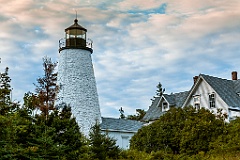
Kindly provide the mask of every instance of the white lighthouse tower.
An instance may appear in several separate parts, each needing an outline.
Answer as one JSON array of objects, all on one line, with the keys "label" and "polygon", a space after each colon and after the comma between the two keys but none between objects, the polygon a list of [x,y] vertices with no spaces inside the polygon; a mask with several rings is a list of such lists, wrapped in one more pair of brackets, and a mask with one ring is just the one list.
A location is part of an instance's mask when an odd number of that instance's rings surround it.
[{"label": "white lighthouse tower", "polygon": [[78,20],[74,19],[74,24],[69,27],[65,29],[65,38],[59,41],[59,58],[57,83],[59,87],[59,90],[57,98],[57,104],[59,107],[63,103],[71,106],[72,112],[78,123],[82,132],[87,136],[91,127],[97,122],[101,124],[101,118],[100,109],[95,79],[91,55],[93,51],[92,48],[92,42],[88,43],[87,40],[87,29],[78,24]]}]

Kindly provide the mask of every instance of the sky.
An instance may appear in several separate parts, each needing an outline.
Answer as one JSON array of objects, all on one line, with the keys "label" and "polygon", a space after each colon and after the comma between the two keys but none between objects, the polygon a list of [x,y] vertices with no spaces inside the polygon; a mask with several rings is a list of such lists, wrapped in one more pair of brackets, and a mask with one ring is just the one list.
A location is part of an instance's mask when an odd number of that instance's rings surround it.
[{"label": "sky", "polygon": [[87,35],[93,42],[93,52],[92,56],[102,117],[120,117],[119,109],[122,107],[126,115],[135,114],[135,109],[142,109],[147,110],[151,103],[151,98],[156,95],[157,83],[161,83],[167,94],[190,90],[193,83],[193,77],[202,73],[231,80],[231,71],[240,71],[240,0],[183,0],[179,1],[167,0],[40,0],[0,0],[1,4],[0,11],[0,56],[1,60],[0,67],[0,72],[4,71],[5,67],[9,67],[9,74],[12,80],[11,85],[13,89],[13,100],[22,102],[23,95],[29,91],[34,92],[36,79],[43,76],[42,58],[48,56],[54,61],[58,61],[58,40],[64,37],[64,29],[72,25],[77,13],[78,22],[88,30]]}]

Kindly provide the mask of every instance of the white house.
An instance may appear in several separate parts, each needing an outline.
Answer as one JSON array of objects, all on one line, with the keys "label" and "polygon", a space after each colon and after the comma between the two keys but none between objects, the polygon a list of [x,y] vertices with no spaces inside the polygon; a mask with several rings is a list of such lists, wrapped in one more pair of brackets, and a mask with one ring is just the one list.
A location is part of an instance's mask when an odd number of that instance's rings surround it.
[{"label": "white house", "polygon": [[131,137],[142,127],[144,123],[139,121],[130,120],[124,119],[110,118],[106,118],[102,117],[102,122],[100,125],[102,133],[103,132],[107,133],[109,137],[111,137],[115,139],[116,141],[116,145],[123,149],[129,149],[129,145]]},{"label": "white house", "polygon": [[168,110],[171,106],[178,107],[183,107],[191,105],[198,109],[203,107],[208,109],[216,113],[218,109],[222,109],[222,112],[228,114],[228,120],[231,120],[238,116],[240,117],[240,79],[237,79],[237,72],[233,71],[232,74],[232,79],[230,80],[220,78],[202,74],[194,77],[194,83],[190,91],[183,92],[167,95],[169,94],[164,94],[160,97],[156,97],[152,104],[149,108],[146,114],[143,118],[144,121],[153,121],[157,119]]}]

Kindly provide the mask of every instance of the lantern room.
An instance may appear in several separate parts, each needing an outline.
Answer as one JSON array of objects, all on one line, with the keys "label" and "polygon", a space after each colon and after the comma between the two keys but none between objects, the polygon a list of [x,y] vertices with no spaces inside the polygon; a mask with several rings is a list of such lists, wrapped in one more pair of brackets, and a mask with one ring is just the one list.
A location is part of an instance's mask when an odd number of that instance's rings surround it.
[{"label": "lantern room", "polygon": [[67,28],[66,27],[65,31],[66,47],[77,48],[82,47],[86,47],[86,35],[87,29],[86,29],[80,25],[79,26],[78,21],[76,18],[74,21],[74,24]]}]

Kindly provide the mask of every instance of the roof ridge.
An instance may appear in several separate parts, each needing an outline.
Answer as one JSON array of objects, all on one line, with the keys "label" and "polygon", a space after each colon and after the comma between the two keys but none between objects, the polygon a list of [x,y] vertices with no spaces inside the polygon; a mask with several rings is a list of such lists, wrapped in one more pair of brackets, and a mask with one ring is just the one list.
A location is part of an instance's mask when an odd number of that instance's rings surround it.
[{"label": "roof ridge", "polygon": [[164,95],[168,95],[169,96],[179,94],[188,92],[190,91],[180,91],[182,92],[178,92],[169,94],[162,94]]},{"label": "roof ridge", "polygon": [[199,76],[207,76],[213,78],[221,79],[222,80],[233,81],[233,80],[219,77],[214,76],[205,74],[199,74]]},{"label": "roof ridge", "polygon": [[[118,118],[112,117],[102,117],[101,118],[108,119],[121,120],[132,121],[136,121],[138,120],[127,119]],[[138,121],[138,122],[139,122],[140,121]]]}]

